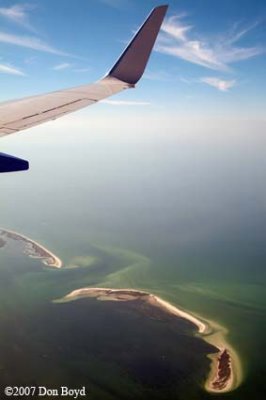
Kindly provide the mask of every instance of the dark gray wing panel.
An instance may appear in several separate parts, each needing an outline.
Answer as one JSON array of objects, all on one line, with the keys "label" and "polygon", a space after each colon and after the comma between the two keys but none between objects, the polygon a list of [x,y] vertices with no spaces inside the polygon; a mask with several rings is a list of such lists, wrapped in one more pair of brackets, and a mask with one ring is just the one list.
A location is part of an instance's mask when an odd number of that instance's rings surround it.
[{"label": "dark gray wing panel", "polygon": [[109,75],[132,85],[136,84],[143,74],[150,55],[162,23],[168,7],[166,4],[155,8],[148,17],[116,63],[109,73]]}]

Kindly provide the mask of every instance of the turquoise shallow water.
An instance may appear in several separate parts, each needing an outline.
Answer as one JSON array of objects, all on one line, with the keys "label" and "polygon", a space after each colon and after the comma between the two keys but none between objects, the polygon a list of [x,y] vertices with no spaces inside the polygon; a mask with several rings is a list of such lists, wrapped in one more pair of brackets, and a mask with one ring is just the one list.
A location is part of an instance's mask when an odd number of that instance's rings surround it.
[{"label": "turquoise shallow water", "polygon": [[[148,257],[128,250],[101,246],[84,241],[84,248],[80,247],[79,255],[65,259],[65,270],[48,269],[41,265],[41,261],[30,259],[22,253],[23,247],[10,239],[1,250],[1,339],[2,376],[1,385],[24,384],[33,379],[40,385],[56,386],[70,379],[68,375],[74,376],[70,381],[77,385],[85,382],[93,398],[108,398],[107,391],[113,391],[114,398],[126,396],[126,392],[131,390],[135,398],[147,398],[156,394],[158,398],[176,398],[177,393],[194,398],[209,398],[208,394],[203,392],[201,388],[209,368],[206,355],[213,350],[198,339],[186,346],[185,342],[192,339],[193,326],[187,331],[186,324],[168,327],[165,323],[161,326],[145,315],[141,316],[132,309],[119,304],[112,306],[105,302],[101,304],[94,300],[81,300],[64,304],[51,304],[52,300],[60,298],[75,289],[88,286],[144,289],[159,295],[175,304],[202,316],[217,321],[229,329],[228,339],[240,354],[244,369],[244,380],[239,389],[225,396],[235,398],[240,395],[246,398],[246,392],[254,390],[247,384],[254,371],[263,370],[264,364],[260,362],[264,335],[257,329],[262,326],[264,313],[263,303],[258,295],[258,287],[232,284],[208,282],[196,282],[184,277],[175,278],[176,283],[160,278],[161,268]],[[97,375],[97,368],[102,371],[106,369],[112,360],[116,371],[109,378],[108,384]],[[31,360],[34,370],[23,367],[25,357]],[[185,366],[194,354],[198,354],[198,359],[193,361],[193,367]],[[141,356],[138,352],[143,345],[146,350],[146,359],[141,349]],[[152,349],[157,348],[154,355],[149,347],[152,338]],[[67,367],[60,368],[61,362],[66,363]],[[155,381],[161,379],[161,385],[155,385]],[[131,354],[129,350],[132,346],[136,350]],[[185,354],[179,354],[185,345]],[[14,363],[18,367],[14,373],[13,367]],[[67,349],[71,340],[71,352]],[[123,391],[121,387],[121,375],[123,379]],[[134,344],[136,334],[139,342]],[[165,340],[168,346],[168,350],[164,348]],[[72,363],[72,358],[76,356],[76,362]],[[53,379],[49,376],[53,369]],[[174,368],[173,361],[179,365]],[[125,339],[121,343],[121,334]],[[128,355],[124,360],[124,351]],[[79,351],[84,355],[78,357]],[[82,329],[85,333],[80,337]],[[165,359],[162,365],[162,355]],[[54,356],[59,363],[55,363]],[[58,354],[58,345],[61,349]]]},{"label": "turquoise shallow water", "polygon": [[1,249],[0,279],[1,283],[1,321],[0,342],[1,374],[0,385],[2,390],[7,386],[44,386],[48,388],[59,388],[66,384],[70,387],[86,387],[87,396],[96,399],[114,399],[118,398],[143,399],[153,397],[157,399],[176,398],[178,393],[185,397],[188,393],[194,398],[204,395],[202,384],[206,378],[210,364],[206,354],[216,352],[215,348],[194,335],[195,327],[192,323],[179,318],[173,318],[161,311],[137,301],[126,303],[100,301],[93,299],[82,299],[66,303],[56,301],[74,289],[85,286],[109,285],[120,275],[119,282],[126,284],[126,276],[130,279],[131,274],[138,273],[138,269],[146,269],[150,264],[146,258],[136,253],[86,245],[87,254],[74,258],[75,264],[70,259],[64,269],[46,268],[40,260],[32,259],[23,254],[23,244],[1,235],[7,243]]}]

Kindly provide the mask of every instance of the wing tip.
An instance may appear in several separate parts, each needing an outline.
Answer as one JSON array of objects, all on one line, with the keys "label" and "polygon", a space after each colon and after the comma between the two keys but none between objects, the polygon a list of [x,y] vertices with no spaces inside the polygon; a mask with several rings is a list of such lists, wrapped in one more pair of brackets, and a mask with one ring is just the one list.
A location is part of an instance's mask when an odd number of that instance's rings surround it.
[{"label": "wing tip", "polygon": [[29,168],[29,162],[26,160],[6,154],[2,153],[0,153],[0,173],[10,172],[14,172],[28,170]]},{"label": "wing tip", "polygon": [[128,45],[118,60],[110,71],[108,76],[113,77],[134,86],[139,80],[143,74],[147,64],[150,55],[157,37],[168,7],[169,5],[165,4],[156,7],[152,10],[138,31]]},{"label": "wing tip", "polygon": [[164,9],[166,11],[169,6],[168,4],[162,4],[164,5],[160,5],[155,7],[154,8],[152,11],[159,9]]}]

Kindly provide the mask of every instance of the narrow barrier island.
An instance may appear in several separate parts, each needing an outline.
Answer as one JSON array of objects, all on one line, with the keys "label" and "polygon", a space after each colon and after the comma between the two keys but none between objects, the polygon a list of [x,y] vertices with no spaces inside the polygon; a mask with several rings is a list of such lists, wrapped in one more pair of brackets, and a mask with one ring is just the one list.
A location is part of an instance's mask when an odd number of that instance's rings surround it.
[{"label": "narrow barrier island", "polygon": [[66,302],[75,300],[86,297],[93,297],[103,301],[124,301],[124,302],[137,300],[146,303],[155,308],[159,309],[169,315],[179,317],[186,319],[192,323],[197,327],[198,333],[202,339],[216,347],[217,351],[209,356],[212,362],[210,373],[204,386],[208,392],[217,393],[222,393],[231,391],[237,388],[241,381],[241,365],[238,357],[236,353],[226,341],[224,336],[227,332],[224,328],[210,321],[206,322],[191,314],[174,306],[168,302],[157,296],[141,290],[127,289],[93,288],[83,288],[73,291],[61,299],[54,301],[59,302]]},{"label": "narrow barrier island", "polygon": [[[102,301],[116,301],[125,302],[138,301],[140,305],[145,303],[152,307],[154,311],[158,310],[168,316],[174,317],[183,318],[191,322],[197,328],[198,334],[203,340],[215,347],[218,350],[208,356],[211,361],[211,365],[210,372],[204,385],[205,390],[212,393],[222,393],[231,391],[237,388],[241,382],[242,378],[241,365],[238,355],[232,347],[226,340],[227,330],[215,322],[201,318],[177,307],[157,296],[151,293],[142,290],[134,289],[118,289],[93,287],[88,287],[75,290],[60,299],[54,300],[57,304],[76,300],[87,297],[92,297]],[[4,229],[0,229],[0,247],[4,247],[10,239],[21,242],[24,246],[24,254],[32,258],[36,258],[41,259],[46,266],[54,268],[61,268],[64,264],[59,258],[46,248],[38,243],[27,237],[16,232]]]},{"label": "narrow barrier island", "polygon": [[18,241],[24,245],[24,254],[32,258],[37,258],[42,260],[43,264],[49,267],[57,268],[61,268],[63,264],[61,260],[54,254],[49,250],[35,241],[23,235],[13,231],[4,229],[0,229],[0,244],[3,243],[3,247],[6,243],[6,240],[10,239]]}]

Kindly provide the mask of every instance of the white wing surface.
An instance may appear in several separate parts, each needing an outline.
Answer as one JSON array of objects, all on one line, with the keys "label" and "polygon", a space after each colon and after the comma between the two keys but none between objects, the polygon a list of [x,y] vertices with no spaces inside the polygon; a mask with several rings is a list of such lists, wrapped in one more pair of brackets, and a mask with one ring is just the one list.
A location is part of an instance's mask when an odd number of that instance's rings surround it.
[{"label": "white wing surface", "polygon": [[134,87],[143,74],[145,68],[163,20],[168,6],[159,6],[154,9],[148,17],[107,76],[95,83],[35,96],[0,104],[0,136],[11,134],[40,124],[47,121],[55,119],[104,99],[125,89]]}]

